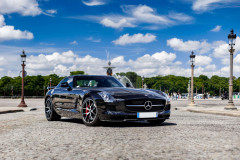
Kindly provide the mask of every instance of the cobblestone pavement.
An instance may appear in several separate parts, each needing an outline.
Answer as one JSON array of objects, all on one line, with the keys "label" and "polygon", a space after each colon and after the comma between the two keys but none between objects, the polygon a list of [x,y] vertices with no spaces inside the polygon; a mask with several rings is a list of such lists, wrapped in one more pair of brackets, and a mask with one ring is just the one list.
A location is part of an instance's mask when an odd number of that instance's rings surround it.
[{"label": "cobblestone pavement", "polygon": [[[146,122],[110,123],[104,123],[97,127],[87,127],[83,125],[81,120],[64,119],[56,122],[49,122],[44,118],[43,100],[25,100],[29,106],[38,108],[39,110],[5,114],[0,115],[0,159],[21,159],[25,160],[32,159],[45,159],[43,160],[53,159],[108,159],[173,159],[240,159],[240,121],[238,117],[233,117],[193,113],[180,110],[172,110],[171,119],[167,120],[164,124],[157,126],[152,126]],[[18,105],[19,100],[12,100],[10,103],[9,100],[0,100],[0,107],[4,104]],[[189,103],[186,101],[172,101],[173,107],[178,106],[184,106]],[[211,104],[220,103],[224,105],[228,101],[207,101]],[[205,101],[198,103],[207,103]]]}]

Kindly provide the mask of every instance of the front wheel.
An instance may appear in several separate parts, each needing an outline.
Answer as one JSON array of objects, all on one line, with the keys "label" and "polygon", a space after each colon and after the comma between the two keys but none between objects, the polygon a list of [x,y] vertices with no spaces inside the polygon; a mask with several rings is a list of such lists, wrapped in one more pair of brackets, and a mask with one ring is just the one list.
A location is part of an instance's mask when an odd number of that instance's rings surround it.
[{"label": "front wheel", "polygon": [[50,121],[56,121],[61,119],[61,116],[57,114],[53,108],[52,100],[49,96],[45,102],[45,115],[47,120]]},{"label": "front wheel", "polygon": [[159,125],[163,123],[166,119],[162,119],[160,120],[148,120],[149,123],[153,125]]},{"label": "front wheel", "polygon": [[99,119],[98,110],[96,105],[93,99],[89,97],[85,99],[82,105],[82,115],[83,121],[86,126],[94,126],[98,124],[99,123]]}]

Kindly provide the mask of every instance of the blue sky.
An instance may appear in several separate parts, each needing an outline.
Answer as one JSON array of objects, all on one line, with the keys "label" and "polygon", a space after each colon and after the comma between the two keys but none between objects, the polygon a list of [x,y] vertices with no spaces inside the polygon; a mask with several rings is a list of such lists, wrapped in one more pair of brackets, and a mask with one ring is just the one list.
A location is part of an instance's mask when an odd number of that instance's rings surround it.
[{"label": "blue sky", "polygon": [[[141,0],[73,0],[66,1],[62,0],[1,0],[0,5],[0,76],[18,76],[20,69],[20,56],[22,49],[26,49],[27,59],[27,71],[29,75],[35,75],[40,74],[45,75],[53,73],[61,75],[68,75],[70,71],[77,70],[83,70],[89,74],[105,74],[105,70],[101,68],[107,64],[107,53],[109,53],[113,65],[117,67],[115,72],[122,72],[133,71],[143,76],[151,76],[172,74],[186,76],[190,76],[189,55],[193,49],[197,56],[196,63],[196,75],[205,74],[209,76],[215,75],[228,76],[229,68],[229,57],[227,41],[227,36],[232,27],[239,37],[240,31],[240,25],[239,21],[240,9],[240,2],[236,0]],[[240,76],[240,41],[238,37],[236,43],[236,50],[234,60],[234,76]]]}]

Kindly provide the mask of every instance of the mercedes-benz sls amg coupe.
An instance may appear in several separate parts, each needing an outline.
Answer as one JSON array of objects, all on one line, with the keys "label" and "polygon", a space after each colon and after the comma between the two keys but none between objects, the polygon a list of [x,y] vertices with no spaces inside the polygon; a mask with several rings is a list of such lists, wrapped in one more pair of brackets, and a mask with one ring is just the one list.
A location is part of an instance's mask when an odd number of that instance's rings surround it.
[{"label": "mercedes-benz sls amg coupe", "polygon": [[88,126],[93,126],[102,121],[129,121],[146,120],[154,124],[160,124],[170,117],[170,101],[167,95],[161,91],[149,89],[138,89],[125,87],[121,82],[112,76],[80,75],[75,75],[64,78],[55,88],[48,91],[45,97],[45,113],[47,120],[51,121],[60,120],[61,117],[77,118],[82,119],[84,124]]}]

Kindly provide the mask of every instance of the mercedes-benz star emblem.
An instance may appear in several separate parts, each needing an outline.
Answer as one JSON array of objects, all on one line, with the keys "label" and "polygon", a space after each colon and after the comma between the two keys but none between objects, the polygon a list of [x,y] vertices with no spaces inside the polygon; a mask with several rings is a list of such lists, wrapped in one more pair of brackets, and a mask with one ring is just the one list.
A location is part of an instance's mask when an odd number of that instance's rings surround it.
[{"label": "mercedes-benz star emblem", "polygon": [[146,110],[150,110],[152,107],[152,102],[150,101],[146,101],[144,105],[144,107]]}]

